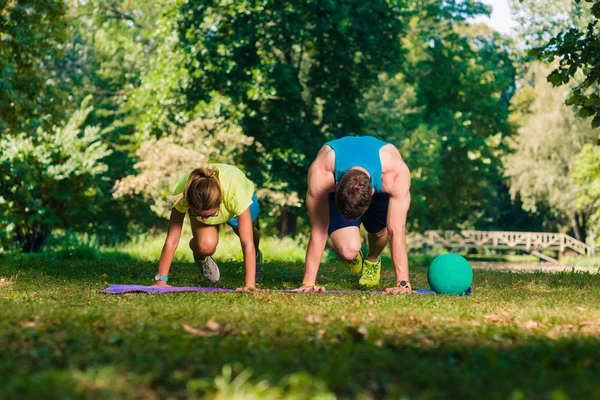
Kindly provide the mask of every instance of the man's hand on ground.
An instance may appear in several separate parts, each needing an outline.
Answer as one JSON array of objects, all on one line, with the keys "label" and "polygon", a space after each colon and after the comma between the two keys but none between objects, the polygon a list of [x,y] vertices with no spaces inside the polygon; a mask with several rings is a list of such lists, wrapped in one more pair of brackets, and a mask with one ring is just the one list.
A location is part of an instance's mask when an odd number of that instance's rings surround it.
[{"label": "man's hand on ground", "polygon": [[394,287],[390,288],[386,288],[385,291],[386,294],[394,295],[407,294],[416,294],[417,292],[413,290],[409,287]]}]

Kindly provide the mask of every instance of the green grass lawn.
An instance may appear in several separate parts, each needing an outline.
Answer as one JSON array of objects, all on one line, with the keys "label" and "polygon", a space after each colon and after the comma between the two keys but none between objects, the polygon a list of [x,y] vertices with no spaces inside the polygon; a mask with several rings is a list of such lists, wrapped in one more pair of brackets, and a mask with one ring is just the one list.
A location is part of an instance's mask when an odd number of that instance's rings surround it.
[{"label": "green grass lawn", "polygon": [[[600,310],[600,276],[581,273],[568,274],[514,273],[476,271],[473,297],[429,296],[379,296],[366,294],[208,293],[102,295],[97,291],[111,283],[149,284],[156,271],[156,247],[148,238],[148,252],[125,248],[123,253],[72,249],[26,257],[0,256],[0,398],[149,398],[329,398],[458,398],[600,398]],[[295,288],[302,281],[302,250],[292,243],[266,240],[264,248],[267,274],[261,288]],[[347,274],[342,264],[330,261],[322,264],[319,281],[331,289],[357,289],[357,277]],[[182,249],[172,271],[173,285],[210,285],[198,278],[197,268]],[[222,277],[219,287],[240,287],[244,281],[238,253],[230,248],[230,260],[220,261]],[[426,287],[426,258],[412,258],[411,280],[416,287]],[[395,281],[390,263],[384,266],[381,289]]]}]

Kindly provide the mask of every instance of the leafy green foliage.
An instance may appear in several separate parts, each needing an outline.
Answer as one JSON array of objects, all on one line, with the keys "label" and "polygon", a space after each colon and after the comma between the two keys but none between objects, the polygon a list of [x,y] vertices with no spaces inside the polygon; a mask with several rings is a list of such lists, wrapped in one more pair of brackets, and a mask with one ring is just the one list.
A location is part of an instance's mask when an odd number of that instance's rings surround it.
[{"label": "leafy green foliage", "polygon": [[562,32],[571,28],[587,26],[593,17],[590,14],[591,7],[590,2],[555,0],[540,1],[532,0],[509,0],[510,9],[515,23],[513,28],[512,35],[527,49],[535,48],[546,45],[551,39]]},{"label": "leafy green foliage", "polygon": [[502,186],[501,157],[505,151],[504,138],[512,134],[513,128],[508,122],[508,102],[514,92],[515,70],[508,48],[509,42],[483,26],[468,26],[464,21],[487,10],[480,4],[467,2],[461,5],[443,2],[417,3],[406,12],[411,18],[410,28],[403,42],[407,54],[402,73],[393,76],[381,75],[378,83],[363,99],[363,111],[366,133],[383,138],[397,145],[412,174],[411,191],[411,208],[408,221],[412,229],[485,226],[498,218],[498,188]]},{"label": "leafy green foliage", "polygon": [[[116,181],[134,172],[135,152],[141,142],[140,126],[143,122],[140,116],[147,112],[153,112],[157,109],[146,109],[147,104],[140,104],[139,99],[135,94],[144,83],[143,78],[153,67],[152,63],[161,44],[169,39],[161,37],[162,31],[154,32],[157,24],[166,8],[165,3],[145,0],[118,2],[106,0],[70,1],[68,12],[69,19],[67,42],[63,50],[63,57],[54,60],[52,67],[60,72],[61,82],[70,95],[71,106],[76,105],[88,95],[94,96],[90,102],[93,107],[85,124],[102,127],[103,139],[112,151],[103,161],[109,166],[103,180],[99,182],[98,215],[94,231],[107,242],[118,241],[139,230],[147,230],[156,220],[147,203],[140,195],[122,199],[112,198],[112,190]],[[143,96],[146,101],[155,100],[158,104],[164,100]]]},{"label": "leafy green foliage", "polygon": [[[563,31],[554,37],[546,44],[529,52],[532,57],[549,62],[557,58],[561,61],[548,77],[548,81],[556,86],[563,85],[571,81],[578,71],[582,71],[584,76],[583,80],[573,87],[565,104],[577,107],[579,116],[583,118],[592,118],[592,128],[600,127],[600,97],[597,92],[600,79],[600,60],[597,56],[600,52],[600,27],[598,23],[600,16],[600,0],[585,0],[593,4],[590,9],[590,13],[593,18],[586,28],[572,27]],[[578,4],[582,0],[576,0]]]},{"label": "leafy green foliage", "polygon": [[[400,37],[404,29],[404,22],[399,17],[404,2],[380,0],[366,2],[353,0],[341,3],[332,1],[303,1],[283,4],[276,1],[242,1],[234,2],[214,0],[200,3],[186,2],[181,7],[180,41],[189,57],[187,66],[191,80],[186,90],[190,106],[209,101],[215,92],[228,98],[233,108],[225,109],[229,117],[238,118],[244,133],[260,142],[271,159],[249,170],[251,177],[260,185],[271,189],[287,181],[290,191],[304,192],[308,166],[323,143],[328,139],[361,132],[361,120],[358,114],[357,102],[365,89],[375,82],[378,73],[385,71],[395,73],[402,60]],[[255,154],[247,153],[249,161]]]},{"label": "leafy green foliage", "polygon": [[25,252],[39,250],[52,229],[85,227],[92,223],[91,219],[97,206],[95,202],[99,195],[98,184],[107,167],[101,160],[111,152],[101,140],[100,128],[88,126],[81,128],[91,110],[84,101],[81,109],[77,111],[65,125],[60,127],[53,127],[51,131],[38,130],[35,136],[25,134],[7,135],[0,140],[0,174],[2,183],[0,191],[0,230],[3,235],[3,243],[17,242]]},{"label": "leafy green foliage", "polygon": [[600,227],[600,146],[595,146],[589,143],[583,146],[583,148],[579,154],[575,158],[572,177],[575,184],[579,185],[580,189],[577,195],[577,207],[591,210],[591,222]]},{"label": "leafy green foliage", "polygon": [[[414,142],[419,148],[428,143],[431,149],[424,154],[432,154],[439,167],[429,170],[434,176],[417,198],[416,206],[421,211],[423,227],[446,227],[482,223],[496,217],[495,205],[498,188],[501,184],[501,157],[505,151],[505,138],[513,134],[513,129],[508,120],[508,104],[515,87],[515,70],[504,39],[484,27],[465,27],[438,38],[432,38],[432,44],[427,57],[416,64],[414,74],[418,71],[429,71],[428,75],[420,75],[417,91],[419,102],[424,105],[423,120],[429,129],[437,133],[429,143]],[[414,156],[419,160],[418,150],[409,154]]]},{"label": "leafy green foliage", "polygon": [[509,178],[512,197],[520,195],[525,209],[535,212],[539,205],[549,206],[547,216],[557,215],[562,222],[562,227],[571,226],[578,240],[585,241],[587,220],[594,208],[590,203],[584,206],[576,204],[576,198],[583,187],[574,182],[572,177],[576,157],[586,143],[593,143],[598,134],[585,123],[572,109],[565,107],[562,100],[570,87],[554,88],[545,80],[550,67],[537,63],[531,65],[530,70],[524,78],[520,89],[515,97],[513,121],[520,125],[519,133],[513,143],[514,153],[506,158],[506,172]]},{"label": "leafy green foliage", "polygon": [[7,1],[0,1],[0,69],[1,73],[0,88],[0,132],[29,132],[33,134],[40,125],[46,130],[62,117],[63,103],[66,99],[66,93],[61,90],[57,77],[59,73],[56,69],[48,68],[54,58],[60,58],[62,45],[66,37],[66,7],[63,0],[38,1],[34,0],[19,0]]}]

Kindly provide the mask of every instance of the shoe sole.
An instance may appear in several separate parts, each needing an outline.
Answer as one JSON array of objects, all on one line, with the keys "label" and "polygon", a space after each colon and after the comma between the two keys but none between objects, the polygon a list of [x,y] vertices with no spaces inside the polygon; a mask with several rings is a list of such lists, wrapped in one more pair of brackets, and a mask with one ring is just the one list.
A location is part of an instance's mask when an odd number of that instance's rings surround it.
[{"label": "shoe sole", "polygon": [[203,266],[200,266],[202,274],[206,279],[213,283],[215,283],[219,281],[220,279],[220,271],[217,265],[215,268],[216,268],[216,273],[213,275],[216,275],[216,278],[212,279],[211,280],[210,273],[211,272],[209,269],[209,274],[205,273],[204,268]]}]

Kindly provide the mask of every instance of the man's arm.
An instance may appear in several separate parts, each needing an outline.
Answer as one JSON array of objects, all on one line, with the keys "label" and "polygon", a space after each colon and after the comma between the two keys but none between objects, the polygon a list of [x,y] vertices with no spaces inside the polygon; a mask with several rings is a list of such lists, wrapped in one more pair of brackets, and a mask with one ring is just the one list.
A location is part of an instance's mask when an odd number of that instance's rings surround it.
[{"label": "man's arm", "polygon": [[332,151],[327,145],[321,151],[309,169],[308,180],[308,188],[306,200],[311,226],[311,232],[306,254],[305,267],[305,272],[303,280],[303,287],[309,290],[314,286],[318,290],[323,290],[315,285],[318,271],[326,243],[327,239],[327,233],[329,222],[329,214],[328,193],[335,189],[335,181],[333,173],[326,166],[331,163]]},{"label": "man's arm", "polygon": [[[391,154],[394,168],[385,181],[384,191],[390,194],[387,217],[387,224],[392,260],[395,270],[397,282],[404,281],[409,282],[409,271],[405,229],[408,211],[410,206],[410,172],[397,150]],[[410,284],[406,289],[400,288],[393,291],[399,293],[410,292]]]}]

